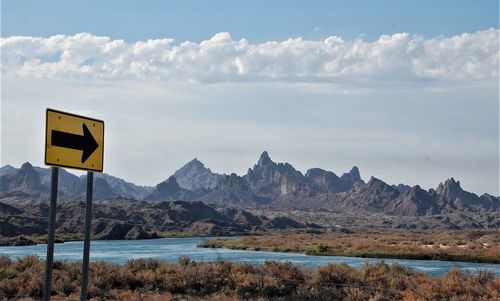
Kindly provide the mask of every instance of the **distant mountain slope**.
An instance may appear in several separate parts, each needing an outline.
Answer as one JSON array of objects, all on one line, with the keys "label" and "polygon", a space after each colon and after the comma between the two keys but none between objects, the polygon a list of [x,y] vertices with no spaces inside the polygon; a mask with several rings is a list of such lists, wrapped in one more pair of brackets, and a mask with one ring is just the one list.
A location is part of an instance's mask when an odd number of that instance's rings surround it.
[{"label": "distant mountain slope", "polygon": [[206,189],[214,189],[224,177],[223,175],[212,173],[210,169],[205,167],[203,163],[196,158],[195,158],[183,166],[174,173],[174,177],[175,177],[180,187],[193,191],[201,190]]},{"label": "distant mountain slope", "polygon": [[114,194],[127,198],[133,198],[137,200],[142,200],[144,197],[152,192],[154,188],[150,186],[142,186],[136,185],[130,182],[128,182],[120,178],[115,177],[105,173],[96,173],[94,178],[101,178],[105,180],[108,184],[112,190]]},{"label": "distant mountain slope", "polygon": [[17,172],[17,168],[12,167],[14,166],[8,165],[6,165],[0,168],[0,176],[7,175],[11,175]]},{"label": "distant mountain slope", "polygon": [[[34,167],[26,161],[21,168],[17,169],[9,165],[2,167],[0,171],[0,193],[5,193],[18,191],[34,195],[48,195],[50,191],[51,179],[51,168]],[[127,198],[141,199],[153,191],[152,187],[139,186],[116,177],[103,173],[94,173],[94,200],[106,199],[115,196],[121,196]],[[59,168],[58,187],[59,197],[64,198],[81,198],[85,196],[86,190],[86,176],[79,177],[69,172],[62,168]]]},{"label": "distant mountain slope", "polygon": [[[71,195],[71,191],[72,191],[76,182],[80,181],[79,177],[69,172],[62,168],[60,168],[58,174],[58,191],[62,193],[65,197],[67,195]],[[51,168],[34,167],[38,174],[39,174],[41,183],[48,188],[52,187],[51,186]]]},{"label": "distant mountain slope", "polygon": [[0,192],[10,192],[19,191],[34,195],[43,195],[49,192],[49,188],[43,185],[40,180],[40,176],[38,173],[30,163],[26,162],[21,167],[21,168],[14,171],[11,169],[6,169],[10,171],[0,176]]},{"label": "distant mountain slope", "polygon": [[179,200],[188,201],[194,198],[195,194],[189,190],[180,187],[176,180],[175,176],[170,176],[168,179],[157,185],[151,193],[144,198],[144,200],[164,201]]}]

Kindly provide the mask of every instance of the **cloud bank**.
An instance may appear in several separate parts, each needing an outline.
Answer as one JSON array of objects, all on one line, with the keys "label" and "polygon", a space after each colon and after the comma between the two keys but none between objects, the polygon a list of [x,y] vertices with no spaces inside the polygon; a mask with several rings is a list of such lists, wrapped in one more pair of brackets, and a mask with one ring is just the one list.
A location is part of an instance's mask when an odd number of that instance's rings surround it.
[{"label": "cloud bank", "polygon": [[234,41],[228,32],[217,33],[210,39],[197,43],[188,41],[177,44],[173,39],[157,39],[130,43],[108,37],[82,33],[71,36],[57,35],[46,38],[19,36],[1,38],[2,75],[43,78],[115,80],[128,79],[156,79],[168,81],[197,82],[253,82],[266,81],[289,82],[339,82],[386,81],[390,82],[422,80],[471,81],[485,80],[498,78],[499,44],[500,29],[491,29],[472,33],[466,33],[450,37],[438,37],[427,39],[405,33],[380,36],[375,42],[358,39],[347,41],[335,35],[324,40],[306,40],[298,38],[254,44],[244,39]]}]

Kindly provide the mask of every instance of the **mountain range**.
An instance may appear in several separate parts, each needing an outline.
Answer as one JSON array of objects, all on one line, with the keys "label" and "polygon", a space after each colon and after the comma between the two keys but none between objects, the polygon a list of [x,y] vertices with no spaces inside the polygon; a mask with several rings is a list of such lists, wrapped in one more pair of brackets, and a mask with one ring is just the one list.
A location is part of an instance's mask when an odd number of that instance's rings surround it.
[{"label": "mountain range", "polygon": [[[459,212],[498,212],[500,208],[500,198],[486,193],[480,196],[462,189],[460,182],[452,178],[448,179],[433,189],[426,190],[417,185],[412,187],[402,184],[390,185],[372,176],[367,183],[361,178],[359,169],[355,166],[349,171],[339,176],[333,172],[317,168],[310,169],[304,174],[288,163],[277,163],[271,160],[267,152],[263,152],[256,164],[241,176],[234,174],[226,175],[214,173],[196,158],[187,163],[164,181],[153,187],[136,185],[119,178],[103,173],[96,173],[94,181],[94,200],[127,199],[141,201],[200,201],[204,203],[236,207],[302,208],[309,210],[327,210],[357,214],[370,213],[378,213],[401,216],[417,216]],[[30,163],[24,163],[19,169],[8,165],[0,167],[0,196],[7,197],[18,192],[34,196],[46,197],[50,189],[50,168],[33,167]],[[79,199],[85,197],[86,185],[86,176],[79,177],[60,168],[59,177],[59,195],[61,199]]]}]

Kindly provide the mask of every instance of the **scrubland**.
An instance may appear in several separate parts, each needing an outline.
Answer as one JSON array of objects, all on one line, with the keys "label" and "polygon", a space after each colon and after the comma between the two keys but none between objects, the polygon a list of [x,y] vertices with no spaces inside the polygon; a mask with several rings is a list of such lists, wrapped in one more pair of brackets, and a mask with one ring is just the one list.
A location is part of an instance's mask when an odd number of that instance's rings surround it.
[{"label": "scrubland", "polygon": [[[129,261],[123,266],[102,262],[92,262],[90,266],[89,297],[93,300],[373,300],[500,300],[500,278],[489,271],[480,271],[478,275],[472,275],[456,270],[451,270],[444,276],[434,277],[419,273],[397,264],[388,265],[382,262],[377,264],[365,264],[361,269],[354,269],[344,264],[330,264],[314,269],[310,269],[285,262],[268,261],[261,265],[238,263],[223,260],[212,262],[193,261],[184,257],[175,262],[164,262],[148,259],[138,259]],[[0,298],[7,300],[37,300],[43,296],[43,277],[45,262],[36,256],[28,256],[13,260],[5,256],[0,256]],[[81,263],[54,261],[52,296],[54,300],[77,300],[79,296],[81,272]]]},{"label": "scrubland", "polygon": [[239,249],[244,250],[259,250],[281,252],[297,252],[312,255],[350,256],[360,257],[393,258],[460,261],[473,262],[500,263],[500,231],[494,230],[426,231],[386,231],[379,231],[352,233],[334,232],[320,234],[302,233],[289,233],[282,235],[261,235],[247,236],[235,239],[214,239],[203,242],[200,247]]}]

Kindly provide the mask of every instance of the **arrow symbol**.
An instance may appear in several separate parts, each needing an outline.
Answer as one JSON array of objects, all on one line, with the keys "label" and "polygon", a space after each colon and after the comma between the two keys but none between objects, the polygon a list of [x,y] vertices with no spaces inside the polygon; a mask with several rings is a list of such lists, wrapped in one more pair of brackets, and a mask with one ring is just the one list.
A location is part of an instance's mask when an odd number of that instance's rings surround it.
[{"label": "arrow symbol", "polygon": [[55,146],[77,150],[83,151],[81,161],[83,163],[91,156],[96,149],[97,149],[98,145],[91,133],[84,122],[82,125],[83,131],[83,136],[75,134],[53,130],[52,129],[51,141],[51,145]]}]

